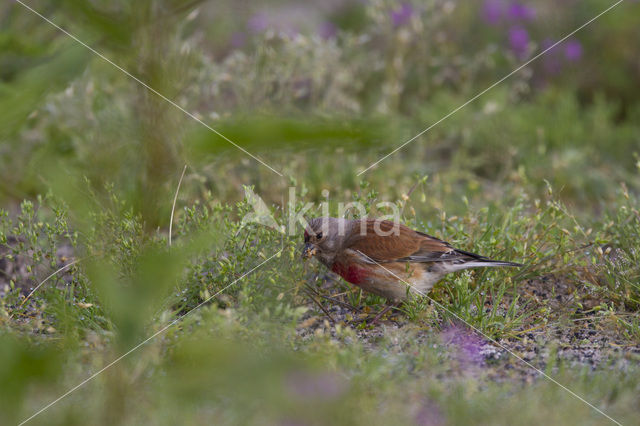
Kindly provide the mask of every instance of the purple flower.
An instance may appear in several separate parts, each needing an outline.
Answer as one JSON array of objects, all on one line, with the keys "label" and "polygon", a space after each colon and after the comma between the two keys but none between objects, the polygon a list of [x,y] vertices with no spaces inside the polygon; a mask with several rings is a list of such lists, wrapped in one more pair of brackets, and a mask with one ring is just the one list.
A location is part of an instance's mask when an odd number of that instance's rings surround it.
[{"label": "purple flower", "polygon": [[511,19],[515,20],[528,21],[535,19],[536,15],[536,11],[535,8],[516,2],[513,2],[510,6],[508,10],[508,15]]},{"label": "purple flower", "polygon": [[398,27],[407,24],[410,20],[414,12],[412,5],[408,3],[404,3],[397,9],[391,11],[391,19],[394,27]]},{"label": "purple flower", "polygon": [[336,26],[332,23],[328,21],[324,21],[326,22],[321,23],[318,29],[318,35],[322,38],[326,40],[330,39],[335,38],[337,34],[337,30]]},{"label": "purple flower", "polygon": [[483,19],[489,24],[493,25],[497,25],[501,20],[503,16],[504,12],[504,8],[503,1],[499,0],[485,0],[484,4],[483,2],[482,13]]},{"label": "purple flower", "polygon": [[520,26],[516,26],[511,28],[510,28],[508,36],[509,40],[509,44],[512,50],[518,57],[522,58],[527,55],[529,44],[529,35],[526,29]]},{"label": "purple flower", "polygon": [[583,49],[581,43],[575,39],[571,39],[566,42],[565,48],[565,57],[568,61],[573,62],[577,61],[581,59],[583,53]]},{"label": "purple flower", "polygon": [[268,19],[267,15],[263,12],[259,12],[250,17],[247,23],[247,26],[249,30],[255,33],[259,33],[264,31],[269,27]]},{"label": "purple flower", "polygon": [[462,365],[469,364],[480,364],[485,360],[481,352],[484,341],[476,334],[458,325],[452,325],[444,330],[441,334],[442,339],[445,343],[456,345],[458,349],[456,356]]}]

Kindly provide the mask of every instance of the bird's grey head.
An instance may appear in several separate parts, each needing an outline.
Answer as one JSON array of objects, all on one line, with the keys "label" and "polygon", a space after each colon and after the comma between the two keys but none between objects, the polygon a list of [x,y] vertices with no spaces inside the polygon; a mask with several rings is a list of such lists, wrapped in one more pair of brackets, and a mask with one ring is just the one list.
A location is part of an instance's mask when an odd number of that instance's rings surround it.
[{"label": "bird's grey head", "polygon": [[305,244],[303,252],[303,258],[309,258],[315,255],[325,264],[332,264],[335,256],[342,248],[346,239],[350,234],[352,226],[352,221],[342,218],[322,217],[309,220],[304,233],[304,238]]}]

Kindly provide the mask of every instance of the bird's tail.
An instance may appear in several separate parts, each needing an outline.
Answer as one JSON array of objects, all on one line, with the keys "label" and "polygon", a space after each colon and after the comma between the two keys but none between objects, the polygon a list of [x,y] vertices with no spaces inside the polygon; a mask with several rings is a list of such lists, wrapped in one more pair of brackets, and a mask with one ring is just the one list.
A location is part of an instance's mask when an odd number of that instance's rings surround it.
[{"label": "bird's tail", "polygon": [[479,267],[521,267],[525,265],[513,262],[500,261],[489,259],[485,260],[475,260],[462,263],[462,264],[457,265],[461,267],[460,269],[465,269]]},{"label": "bird's tail", "polygon": [[461,250],[456,250],[459,254],[464,255],[464,261],[459,264],[460,269],[465,269],[479,267],[521,267],[525,265],[519,263],[513,262],[496,260],[481,256],[474,253],[468,252]]}]

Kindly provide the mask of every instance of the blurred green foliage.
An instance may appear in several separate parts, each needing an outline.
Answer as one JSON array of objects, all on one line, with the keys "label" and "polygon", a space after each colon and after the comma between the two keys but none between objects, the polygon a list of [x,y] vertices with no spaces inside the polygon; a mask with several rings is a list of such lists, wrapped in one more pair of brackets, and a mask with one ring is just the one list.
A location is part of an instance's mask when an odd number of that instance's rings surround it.
[{"label": "blurred green foliage", "polygon": [[54,383],[60,376],[63,359],[62,354],[53,344],[44,342],[38,345],[19,337],[3,332],[0,336],[0,379],[2,383],[0,390],[0,420],[3,424],[16,423],[22,420],[20,417],[28,391],[35,384],[41,389]]}]

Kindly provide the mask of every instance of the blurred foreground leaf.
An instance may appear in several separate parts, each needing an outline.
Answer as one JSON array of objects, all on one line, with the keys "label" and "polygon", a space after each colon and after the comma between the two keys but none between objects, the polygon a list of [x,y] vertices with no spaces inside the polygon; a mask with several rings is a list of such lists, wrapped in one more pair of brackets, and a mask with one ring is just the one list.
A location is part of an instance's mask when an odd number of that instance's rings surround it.
[{"label": "blurred foreground leaf", "polygon": [[16,424],[26,394],[31,384],[36,383],[40,387],[54,381],[61,372],[62,351],[50,344],[31,344],[25,339],[18,339],[12,335],[0,334],[0,424]]},{"label": "blurred foreground leaf", "polygon": [[20,76],[10,85],[4,84],[0,85],[0,139],[9,138],[22,129],[27,118],[41,103],[45,96],[52,92],[60,90],[83,71],[89,59],[89,52],[85,49],[74,44],[66,44],[46,62],[31,69]]},{"label": "blurred foreground leaf", "polygon": [[[389,123],[382,120],[368,119],[308,118],[271,117],[261,116],[248,118],[229,120],[212,125],[216,130],[238,145],[250,151],[261,149],[288,149],[301,150],[311,148],[331,147],[340,148],[365,148],[378,145],[388,141],[391,135]],[[199,126],[193,129],[187,137],[186,145],[189,149],[191,160],[196,161],[220,151],[234,149],[230,142],[204,127]]]}]

